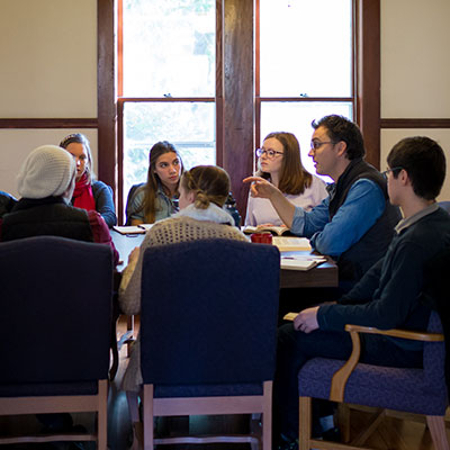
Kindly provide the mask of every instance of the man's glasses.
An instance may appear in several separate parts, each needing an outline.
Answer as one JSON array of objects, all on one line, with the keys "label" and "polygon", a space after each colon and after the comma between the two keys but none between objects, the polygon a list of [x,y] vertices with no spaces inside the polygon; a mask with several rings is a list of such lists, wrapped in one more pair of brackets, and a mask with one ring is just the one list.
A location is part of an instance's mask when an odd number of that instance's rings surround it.
[{"label": "man's glasses", "polygon": [[331,141],[327,141],[321,142],[322,141],[312,140],[311,143],[310,148],[314,150],[314,151],[318,149],[322,146],[326,144],[333,144],[335,143]]},{"label": "man's glasses", "polygon": [[270,159],[276,158],[274,157],[279,154],[283,156],[284,152],[281,152],[270,149],[267,150],[262,148],[258,148],[256,151],[256,154],[258,158],[264,155],[265,155]]},{"label": "man's glasses", "polygon": [[394,176],[397,176],[400,171],[403,170],[403,167],[398,166],[398,167],[391,168],[386,170],[382,172],[382,175],[387,179],[389,172],[392,172]]}]

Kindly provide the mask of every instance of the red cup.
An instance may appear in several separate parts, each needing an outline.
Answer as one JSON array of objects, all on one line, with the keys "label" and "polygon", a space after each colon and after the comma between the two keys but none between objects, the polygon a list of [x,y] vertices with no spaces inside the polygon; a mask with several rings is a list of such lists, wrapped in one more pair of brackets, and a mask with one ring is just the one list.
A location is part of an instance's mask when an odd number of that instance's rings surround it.
[{"label": "red cup", "polygon": [[270,233],[254,233],[250,235],[251,239],[251,242],[255,243],[272,244],[272,234]]}]

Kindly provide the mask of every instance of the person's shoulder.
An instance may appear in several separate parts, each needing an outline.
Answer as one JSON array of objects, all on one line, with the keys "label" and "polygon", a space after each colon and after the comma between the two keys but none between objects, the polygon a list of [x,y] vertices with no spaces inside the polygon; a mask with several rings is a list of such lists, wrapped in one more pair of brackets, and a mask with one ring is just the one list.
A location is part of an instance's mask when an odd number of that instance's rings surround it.
[{"label": "person's shoulder", "polygon": [[350,188],[350,193],[351,191],[355,192],[375,195],[384,201],[385,199],[385,195],[382,187],[375,181],[365,177],[363,177],[356,180],[355,181]]},{"label": "person's shoulder", "polygon": [[99,180],[94,180],[96,181],[92,181],[91,186],[94,192],[106,191],[111,192],[112,190],[112,188],[110,186],[103,182]]}]

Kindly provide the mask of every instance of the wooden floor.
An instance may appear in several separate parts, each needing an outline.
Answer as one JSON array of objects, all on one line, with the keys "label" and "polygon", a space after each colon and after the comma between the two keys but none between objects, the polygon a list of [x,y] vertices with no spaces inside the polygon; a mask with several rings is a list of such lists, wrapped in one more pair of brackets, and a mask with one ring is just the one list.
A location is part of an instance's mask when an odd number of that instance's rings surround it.
[{"label": "wooden floor", "polygon": [[[430,434],[424,423],[390,417],[386,417],[379,427],[367,441],[364,446],[378,450],[433,450]],[[111,450],[126,450],[130,446],[132,433],[125,395],[120,389],[120,383],[128,361],[126,347],[120,350],[120,364],[116,379],[111,383],[108,404],[108,445]],[[174,435],[188,432],[192,434],[211,432],[217,433],[224,432],[247,432],[249,424],[249,416],[216,416],[212,417],[168,418],[157,422],[158,433],[165,435]],[[38,429],[39,425],[33,416],[0,417],[0,432],[14,432],[25,427]],[[249,445],[221,445],[166,446],[160,448],[166,450],[177,450],[187,448],[191,450],[224,450],[228,448],[235,450],[250,450]],[[364,430],[369,425],[371,415],[367,412],[352,410],[351,421],[352,437]],[[0,446],[0,450],[43,449],[52,447],[23,445],[21,446]],[[77,415],[75,421],[84,425],[89,428],[93,426],[93,421],[91,415]],[[125,330],[125,321],[120,319],[118,329],[119,337]],[[446,430],[450,440],[450,429]]]}]

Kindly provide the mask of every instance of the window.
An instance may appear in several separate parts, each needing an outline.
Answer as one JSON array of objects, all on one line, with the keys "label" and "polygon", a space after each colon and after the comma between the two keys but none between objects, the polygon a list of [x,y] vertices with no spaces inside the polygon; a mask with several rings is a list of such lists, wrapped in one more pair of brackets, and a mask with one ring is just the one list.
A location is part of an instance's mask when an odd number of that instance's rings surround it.
[{"label": "window", "polygon": [[310,140],[312,132],[311,121],[329,114],[339,114],[352,119],[354,102],[353,71],[353,18],[352,0],[317,0],[311,1],[289,0],[259,0],[260,7],[259,46],[256,62],[260,74],[256,88],[257,96],[256,106],[260,117],[260,142],[269,133],[275,131],[288,131],[295,134],[300,143],[303,164],[311,173],[315,173],[313,162],[308,156]]},{"label": "window", "polygon": [[247,190],[242,188],[241,179],[252,172],[254,150],[270,131],[292,131],[300,141],[303,163],[308,170],[315,172],[307,153],[312,130],[310,122],[332,112],[355,118],[356,96],[354,56],[356,0],[167,0],[119,0],[118,91],[118,154],[120,209],[131,184],[145,181],[148,165],[148,153],[152,145],[159,140],[168,140],[175,144],[188,168],[200,163],[221,165],[230,173],[233,189],[241,214],[245,211]]},{"label": "window", "polygon": [[215,121],[215,29],[216,23],[215,0],[122,0],[122,43],[123,57],[120,61],[120,123],[122,128],[123,182],[123,195],[126,196],[132,184],[146,181],[149,149],[158,141],[166,140],[174,144],[180,153],[185,167],[189,168],[198,164],[216,164]]}]

